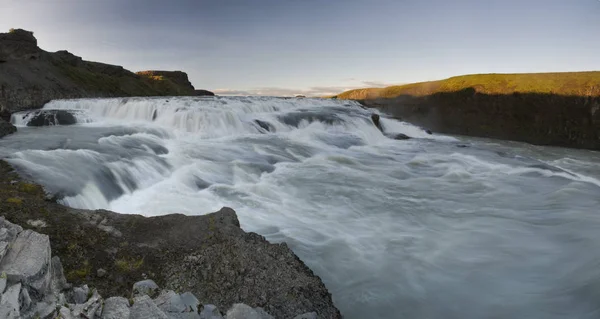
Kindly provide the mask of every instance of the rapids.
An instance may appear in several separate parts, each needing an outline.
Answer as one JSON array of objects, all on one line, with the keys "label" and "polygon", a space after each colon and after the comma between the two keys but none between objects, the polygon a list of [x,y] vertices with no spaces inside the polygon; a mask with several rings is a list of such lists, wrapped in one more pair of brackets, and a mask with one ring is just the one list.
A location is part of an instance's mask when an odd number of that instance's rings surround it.
[{"label": "rapids", "polygon": [[60,196],[63,204],[78,208],[103,209],[149,216],[171,213],[204,214],[228,205],[237,211],[243,229],[259,233],[274,242],[285,241],[322,280],[332,293],[334,302],[347,318],[600,318],[600,161],[598,152],[533,146],[527,144],[427,134],[423,129],[382,116],[381,122],[387,134],[403,133],[413,138],[399,142],[383,135],[369,119],[372,112],[353,102],[317,99],[222,97],[207,98],[171,97],[59,100],[48,103],[43,110],[69,110],[77,119],[77,124],[69,126],[25,127],[34,113],[14,114],[12,120],[19,132],[0,140],[0,155],[24,174]]}]

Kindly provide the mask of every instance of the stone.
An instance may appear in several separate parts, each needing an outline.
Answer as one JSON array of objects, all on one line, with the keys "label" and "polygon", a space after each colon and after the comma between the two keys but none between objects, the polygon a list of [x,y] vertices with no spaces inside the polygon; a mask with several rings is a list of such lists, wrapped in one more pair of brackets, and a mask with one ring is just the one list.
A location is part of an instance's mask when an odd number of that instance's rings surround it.
[{"label": "stone", "polygon": [[101,268],[100,267],[97,271],[97,276],[100,278],[102,278],[106,276],[107,272],[105,269]]},{"label": "stone", "polygon": [[371,119],[374,125],[382,132],[384,131],[382,126],[380,122],[380,115],[374,113],[371,115]]},{"label": "stone", "polygon": [[73,300],[75,304],[83,304],[88,300],[89,288],[86,284],[82,286],[73,288]]},{"label": "stone", "polygon": [[190,311],[198,314],[200,302],[199,301],[191,292],[185,292],[180,296],[185,305],[189,312]]},{"label": "stone", "polygon": [[45,221],[40,219],[36,220],[30,220],[32,219],[28,220],[27,219],[27,224],[33,227],[38,228],[42,228],[47,227],[47,225]]},{"label": "stone", "polygon": [[151,298],[156,296],[157,295],[159,291],[158,292],[159,287],[158,286],[153,280],[150,279],[137,282],[133,285],[132,293],[132,297],[136,297],[146,295],[150,296]]},{"label": "stone", "polygon": [[4,119],[0,119],[0,138],[4,137],[4,136],[12,134],[16,132],[17,130],[17,128],[12,124],[3,120]]},{"label": "stone", "polygon": [[408,136],[402,133],[398,133],[400,134],[396,134],[394,137],[395,140],[407,140],[411,138],[411,137]]},{"label": "stone", "polygon": [[204,305],[202,310],[200,313],[200,318],[203,319],[223,319],[223,317],[218,309],[215,305],[209,304],[208,305]]},{"label": "stone", "polygon": [[37,294],[41,295],[45,295],[49,289],[51,277],[50,270],[50,261],[51,251],[49,237],[35,232],[31,230],[25,230],[20,232],[0,264],[0,271],[7,274],[8,283],[12,282],[21,281],[35,289]]},{"label": "stone", "polygon": [[72,125],[77,123],[77,119],[73,114],[68,111],[64,110],[41,110],[39,111],[34,111],[33,114],[34,114],[31,118],[27,123],[27,126],[40,126],[63,125]]},{"label": "stone", "polygon": [[0,302],[0,318],[20,318],[20,305],[19,301],[20,291],[22,286],[20,282],[16,284],[11,286],[3,294]]},{"label": "stone", "polygon": [[8,250],[9,243],[5,241],[1,241],[0,244],[0,261],[5,256]]},{"label": "stone", "polygon": [[232,306],[227,312],[226,317],[228,319],[275,319],[268,314],[261,308],[253,308],[245,304],[237,303]]},{"label": "stone", "polygon": [[[67,307],[61,306],[60,310],[59,311],[59,318],[62,319],[71,319],[74,317],[71,315],[71,311]],[[125,317],[124,317],[122,318],[127,318]]]},{"label": "stone", "polygon": [[186,305],[180,296],[173,291],[169,290],[167,291],[163,291],[158,297],[153,300],[158,307],[158,308],[167,313],[180,313],[184,312],[188,309]]},{"label": "stone", "polygon": [[101,313],[102,311],[102,299],[100,295],[98,294],[97,290],[94,289],[92,295],[88,300],[88,301],[83,304],[83,310],[82,312],[85,316],[85,318],[94,318],[99,309]]},{"label": "stone", "polygon": [[189,312],[185,312],[183,313],[166,313],[169,318],[172,319],[199,319],[201,318],[199,314],[197,313]]},{"label": "stone", "polygon": [[64,274],[64,270],[61,262],[59,256],[55,256],[51,258],[52,276],[52,290],[57,293],[59,293],[64,290],[69,288],[72,286],[67,281]]},{"label": "stone", "polygon": [[433,134],[431,130],[425,130],[425,131],[428,135],[432,135]]},{"label": "stone", "polygon": [[143,294],[142,296],[135,298],[134,304],[130,309],[130,319],[170,319],[167,315],[159,309],[149,296]]},{"label": "stone", "polygon": [[7,278],[5,274],[1,274],[3,275],[0,275],[0,294],[4,293],[4,292],[6,288],[7,282]]},{"label": "stone", "polygon": [[299,315],[293,318],[294,319],[317,319],[317,313],[315,312],[309,312],[311,313],[307,313]]},{"label": "stone", "polygon": [[120,297],[112,297],[105,300],[101,318],[104,319],[112,319],[129,318],[130,315],[129,302],[126,298]]},{"label": "stone", "polygon": [[32,304],[32,301],[28,291],[26,287],[22,287],[20,294],[20,311],[28,311]]},{"label": "stone", "polygon": [[58,304],[53,302],[38,302],[35,306],[35,308],[29,313],[33,314],[33,318],[45,318],[53,318],[52,316],[56,311]]},{"label": "stone", "polygon": [[6,241],[8,238],[8,229],[3,227],[1,228],[0,229],[0,241]]}]

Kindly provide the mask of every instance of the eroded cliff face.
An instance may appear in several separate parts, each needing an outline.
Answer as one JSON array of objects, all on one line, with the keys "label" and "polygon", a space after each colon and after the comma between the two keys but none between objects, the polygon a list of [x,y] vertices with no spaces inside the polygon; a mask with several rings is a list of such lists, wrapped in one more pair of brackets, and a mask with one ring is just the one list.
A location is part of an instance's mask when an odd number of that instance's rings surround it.
[{"label": "eroded cliff face", "polygon": [[409,96],[401,96],[389,99],[369,99],[361,101],[364,105],[377,108],[393,116],[441,133],[493,138],[526,142],[531,144],[600,150],[600,96],[567,96],[555,94],[522,93],[506,94],[481,94],[472,89],[466,89],[457,92],[439,93],[421,97]]},{"label": "eroded cliff face", "polygon": [[180,71],[152,71],[155,76],[140,75],[129,71],[119,66],[87,61],[67,51],[60,51],[53,53],[47,52],[37,47],[37,41],[32,32],[18,29],[5,33],[0,33],[0,114],[2,118],[13,112],[42,107],[47,101],[55,99],[95,97],[186,95],[195,95],[194,88],[187,78],[187,74]]}]

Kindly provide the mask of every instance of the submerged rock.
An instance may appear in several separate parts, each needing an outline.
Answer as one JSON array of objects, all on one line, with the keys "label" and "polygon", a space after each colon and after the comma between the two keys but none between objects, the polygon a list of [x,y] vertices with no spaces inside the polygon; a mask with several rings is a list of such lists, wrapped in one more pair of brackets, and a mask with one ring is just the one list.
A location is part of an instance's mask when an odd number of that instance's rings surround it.
[{"label": "submerged rock", "polygon": [[406,140],[412,138],[402,133],[401,133],[394,135],[394,139],[399,140]]}]

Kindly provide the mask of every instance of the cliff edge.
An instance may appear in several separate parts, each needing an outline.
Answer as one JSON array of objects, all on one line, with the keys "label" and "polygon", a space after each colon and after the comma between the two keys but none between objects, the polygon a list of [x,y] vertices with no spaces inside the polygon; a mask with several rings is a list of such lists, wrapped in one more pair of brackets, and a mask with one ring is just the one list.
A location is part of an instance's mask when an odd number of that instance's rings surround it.
[{"label": "cliff edge", "polygon": [[67,51],[47,52],[38,47],[37,41],[32,32],[20,29],[12,29],[7,33],[0,33],[0,118],[8,119],[10,113],[42,107],[46,102],[55,99],[100,97],[197,95],[195,89],[188,79],[186,73],[179,71],[144,71],[137,74],[127,70],[120,66],[88,61]]}]

